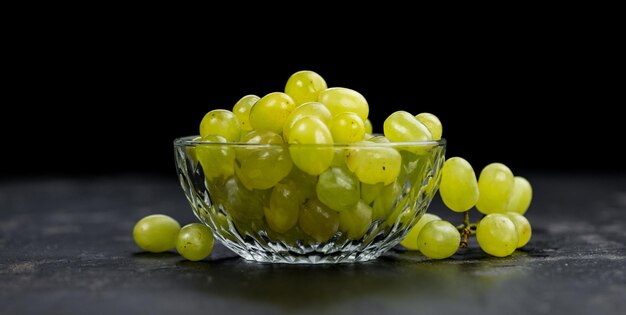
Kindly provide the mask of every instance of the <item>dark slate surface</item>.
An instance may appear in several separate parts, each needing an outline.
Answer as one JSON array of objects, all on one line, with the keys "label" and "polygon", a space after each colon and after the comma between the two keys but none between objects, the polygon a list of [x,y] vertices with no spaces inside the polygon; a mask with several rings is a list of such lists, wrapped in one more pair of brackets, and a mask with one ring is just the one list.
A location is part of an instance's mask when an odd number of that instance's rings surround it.
[{"label": "dark slate surface", "polygon": [[[0,181],[0,314],[168,314],[278,313],[439,314],[458,312],[496,314],[626,314],[626,175],[534,175],[527,176],[535,186],[535,201],[527,215],[534,227],[534,235],[529,245],[509,258],[500,259],[488,257],[477,248],[474,239],[469,248],[445,261],[429,261],[418,253],[405,251],[398,247],[374,262],[355,264],[303,266],[248,263],[218,245],[209,260],[189,263],[173,253],[161,254],[142,254],[132,242],[131,231],[135,221],[145,215],[158,212],[169,214],[186,224],[194,219],[175,178],[164,179],[128,177],[63,180]],[[447,213],[436,200],[430,211],[441,215]]]}]

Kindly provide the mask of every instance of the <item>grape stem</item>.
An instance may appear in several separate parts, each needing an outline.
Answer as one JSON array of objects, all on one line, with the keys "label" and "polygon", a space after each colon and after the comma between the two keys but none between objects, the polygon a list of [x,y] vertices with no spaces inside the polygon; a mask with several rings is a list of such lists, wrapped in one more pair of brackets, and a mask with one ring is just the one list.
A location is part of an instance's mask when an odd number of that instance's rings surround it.
[{"label": "grape stem", "polygon": [[463,222],[462,224],[457,226],[457,230],[461,233],[462,237],[460,244],[460,248],[466,248],[468,245],[468,240],[471,235],[475,235],[476,228],[476,224],[470,223],[469,216],[469,211],[465,211],[467,212],[464,212],[464,217]]}]

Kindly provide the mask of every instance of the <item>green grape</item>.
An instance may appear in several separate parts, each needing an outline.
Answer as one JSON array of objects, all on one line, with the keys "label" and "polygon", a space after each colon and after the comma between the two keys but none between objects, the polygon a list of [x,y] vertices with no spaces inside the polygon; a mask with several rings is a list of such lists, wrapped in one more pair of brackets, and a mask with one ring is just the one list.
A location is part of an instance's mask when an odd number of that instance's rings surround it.
[{"label": "green grape", "polygon": [[442,171],[441,180],[439,191],[444,204],[450,209],[456,212],[464,212],[472,208],[476,203],[479,198],[479,192],[477,180],[473,169],[469,163],[464,159],[459,157],[453,157],[445,161]]},{"label": "green grape", "polygon": [[289,95],[279,92],[274,92],[266,95],[255,103],[250,112],[249,119],[251,126],[255,129],[262,131],[271,131],[277,133],[281,133],[283,129],[283,126],[291,112],[295,109],[295,104]]},{"label": "green grape", "polygon": [[396,208],[398,199],[399,198],[402,187],[398,181],[382,187],[378,195],[374,200],[373,207],[373,220],[383,219],[387,218],[392,211]]},{"label": "green grape", "polygon": [[[196,151],[196,146],[194,145],[189,145],[185,147],[185,151],[186,155],[190,161],[195,168],[198,162]],[[195,137],[190,141],[195,142],[201,141],[202,137],[196,136],[198,137]]]},{"label": "green grape", "polygon": [[488,214],[477,224],[476,237],[478,243],[482,250],[491,255],[498,257],[504,257],[513,253],[517,247],[518,243],[518,234],[516,230],[515,225],[506,215],[500,214]]},{"label": "green grape", "polygon": [[203,169],[206,178],[210,180],[217,178],[228,178],[234,174],[234,163],[236,155],[232,147],[225,145],[218,145],[215,143],[224,143],[228,141],[223,137],[216,135],[207,135],[201,139],[201,141],[210,143],[196,145],[196,156]]},{"label": "green grape", "polygon": [[459,231],[449,222],[441,220],[434,220],[424,225],[418,235],[417,242],[420,251],[426,256],[433,259],[442,259],[450,257],[458,250],[461,240]]},{"label": "green grape", "polygon": [[319,101],[327,107],[334,116],[344,112],[352,112],[358,115],[363,121],[367,120],[369,112],[369,106],[365,98],[359,93],[353,90],[339,87],[327,89],[320,93],[319,97]]},{"label": "green grape", "polygon": [[288,182],[288,184],[282,183],[277,184],[272,190],[270,198],[269,207],[265,207],[264,212],[267,223],[271,229],[279,233],[284,233],[290,230],[297,224],[300,207],[304,200],[303,196],[301,196],[293,182]]},{"label": "green grape", "polygon": [[296,166],[305,172],[311,175],[318,175],[325,171],[331,164],[334,158],[334,151],[332,145],[333,143],[332,136],[326,125],[319,119],[315,117],[307,116],[298,120],[291,129],[289,137],[289,150],[293,161]]},{"label": "green grape", "polygon": [[498,213],[504,213],[507,209],[507,204],[513,192],[514,180],[513,174],[509,168],[503,164],[499,163],[493,163],[488,165],[482,170],[478,180],[479,198],[476,204],[476,208],[483,214]]},{"label": "green grape", "polygon": [[360,192],[359,181],[356,176],[346,169],[337,167],[332,167],[321,173],[316,186],[317,199],[333,210],[338,211],[345,211],[353,208],[360,199]]},{"label": "green grape", "polygon": [[248,153],[244,160],[240,160],[239,166],[235,165],[235,172],[243,184],[249,189],[258,189],[262,190],[271,188],[288,175],[292,168],[293,164],[290,158],[287,150],[283,147],[274,147],[266,149],[267,148],[258,149]]},{"label": "green grape", "polygon": [[426,126],[419,121],[416,117],[405,111],[396,111],[389,116],[384,122],[384,134],[390,141],[395,142],[429,141],[434,139],[432,135]]},{"label": "green grape", "polygon": [[253,106],[260,98],[255,95],[246,95],[239,100],[233,107],[233,112],[238,119],[240,126],[241,131],[249,131],[253,129],[250,123],[249,119],[250,111]]},{"label": "green grape", "polygon": [[409,249],[414,250],[419,250],[418,246],[417,239],[420,232],[425,225],[430,222],[436,220],[441,220],[441,218],[433,214],[425,213],[420,219],[413,227],[405,237],[400,243],[403,246]]},{"label": "green grape", "polygon": [[198,261],[204,259],[210,255],[214,245],[214,238],[210,229],[204,225],[199,223],[192,223],[183,227],[178,234],[176,244],[176,248],[180,255],[191,261]]},{"label": "green grape", "polygon": [[442,125],[439,119],[435,115],[428,113],[421,113],[415,116],[430,132],[433,140],[440,140],[442,136]]},{"label": "green grape", "polygon": [[[263,131],[253,130],[244,134],[241,138],[240,142],[250,144],[265,144],[282,145],[284,144],[282,138],[279,134],[269,131]],[[264,148],[256,146],[236,146],[236,152],[237,160],[242,161],[246,159],[251,153],[260,150],[275,149],[282,150],[282,147],[278,147]]]},{"label": "green grape", "polygon": [[166,215],[158,214],[157,214],[144,217],[135,224],[133,231],[133,237],[135,242],[142,250],[155,253],[163,252],[171,249],[175,247],[176,239],[180,229],[179,223],[174,219]]},{"label": "green grape", "polygon": [[296,121],[304,117],[309,116],[313,116],[318,118],[327,126],[329,126],[332,120],[332,116],[329,110],[323,104],[316,102],[311,102],[302,104],[295,109],[288,117],[283,126],[283,138],[288,141],[290,132],[294,125]]},{"label": "green grape", "polygon": [[264,215],[264,207],[269,199],[269,194],[272,190],[249,190],[235,175],[225,181],[223,185],[210,183],[207,187],[214,203],[218,206],[222,206],[233,218],[242,221],[251,221],[260,220]]},{"label": "green grape", "polygon": [[357,114],[349,112],[344,112],[334,116],[330,125],[330,130],[333,137],[334,143],[352,143],[362,141],[365,135],[365,127],[362,119]]},{"label": "green grape", "polygon": [[364,125],[365,129],[365,133],[370,135],[373,134],[373,127],[371,122],[368,118],[366,121],[365,119]]},{"label": "green grape", "polygon": [[395,181],[400,172],[401,166],[401,156],[399,152],[393,148],[367,145],[367,142],[363,142],[361,146],[356,147],[351,147],[348,151],[346,158],[346,163],[349,169],[356,174],[361,182],[369,184],[375,184],[382,181],[386,186]]},{"label": "green grape", "polygon": [[218,135],[224,137],[229,142],[235,142],[239,141],[241,132],[239,122],[234,113],[230,111],[222,109],[216,109],[218,110],[213,110],[207,113],[203,118],[200,125],[200,134],[202,138],[208,135]]},{"label": "green grape", "polygon": [[506,212],[505,214],[514,224],[517,232],[518,240],[517,248],[520,248],[527,244],[530,239],[532,235],[532,230],[531,226],[529,222],[523,215],[513,212]]},{"label": "green grape", "polygon": [[513,191],[509,200],[507,204],[506,211],[514,212],[518,213],[522,215],[525,214],[531,202],[532,198],[532,188],[529,182],[523,177],[515,176],[514,181]]},{"label": "green grape", "polygon": [[431,161],[428,156],[418,155],[412,152],[401,150],[400,153],[402,160],[402,165],[401,174],[406,174],[407,181],[411,184],[419,187],[424,185],[423,181],[427,177],[425,173],[429,170],[428,166],[432,166]]},{"label": "green grape", "polygon": [[373,202],[378,196],[385,185],[381,182],[371,185],[373,184],[367,184],[362,182],[360,183],[361,195],[361,199],[367,203],[370,206]]},{"label": "green grape", "polygon": [[334,157],[332,163],[331,161],[331,166],[338,167],[346,167],[346,156],[348,151],[344,148],[335,148],[334,151]]},{"label": "green grape", "polygon": [[364,201],[360,200],[353,208],[339,213],[339,230],[345,232],[348,238],[356,240],[364,236],[372,222],[372,210]]},{"label": "green grape", "polygon": [[316,197],[316,191],[317,177],[308,174],[304,172],[297,167],[293,167],[290,173],[282,182],[290,184],[292,183],[297,187],[297,191],[306,199],[311,199]]},{"label": "green grape", "polygon": [[320,93],[328,88],[324,79],[318,74],[312,71],[305,70],[303,71],[299,71],[293,74],[288,80],[285,87],[285,93],[289,95],[294,101],[296,105],[303,104],[303,103],[317,101]]},{"label": "green grape", "polygon": [[332,238],[338,230],[339,224],[339,214],[327,207],[319,201],[315,199],[309,199],[301,210],[299,217],[299,226],[306,234],[314,238],[318,242],[325,242]]}]

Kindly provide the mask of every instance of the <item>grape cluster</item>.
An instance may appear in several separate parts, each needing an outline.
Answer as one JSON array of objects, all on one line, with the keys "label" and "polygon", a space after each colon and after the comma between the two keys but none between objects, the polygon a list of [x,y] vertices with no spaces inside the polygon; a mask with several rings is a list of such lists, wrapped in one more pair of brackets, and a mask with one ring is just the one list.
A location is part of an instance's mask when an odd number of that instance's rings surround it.
[{"label": "grape cluster", "polygon": [[[527,244],[531,236],[531,227],[529,221],[523,216],[531,203],[532,195],[532,189],[530,184],[524,177],[514,176],[508,167],[500,163],[493,163],[486,166],[481,172],[478,181],[471,165],[465,159],[458,157],[451,157],[444,163],[439,191],[441,197],[446,207],[455,212],[464,213],[464,222],[457,227],[433,214],[425,214],[411,230],[401,244],[407,248],[421,251],[425,256],[436,259],[448,258],[458,251],[459,247],[467,246],[468,236],[475,235],[480,248],[488,254],[498,257],[504,257],[510,255],[517,249]],[[470,224],[468,211],[474,207],[485,216],[476,224]]]},{"label": "grape cluster", "polygon": [[[200,124],[200,134],[193,152],[204,173],[205,183],[217,208],[226,209],[239,232],[269,231],[271,238],[285,239],[289,234],[294,239],[305,239],[320,243],[328,241],[340,231],[347,238],[356,240],[362,238],[375,220],[389,220],[404,179],[399,176],[410,159],[403,160],[401,150],[377,143],[428,141],[441,139],[442,127],[436,116],[426,113],[415,116],[405,111],[398,111],[389,116],[384,123],[384,135],[374,136],[369,118],[369,105],[364,96],[355,90],[341,87],[328,87],[326,81],[317,73],[310,71],[298,71],[289,78],[283,92],[273,92],[264,96],[246,95],[237,102],[231,110],[218,109],[207,112]],[[239,143],[235,146],[219,145],[219,143]],[[335,144],[347,144],[343,148]],[[424,153],[412,152],[416,156]]]}]

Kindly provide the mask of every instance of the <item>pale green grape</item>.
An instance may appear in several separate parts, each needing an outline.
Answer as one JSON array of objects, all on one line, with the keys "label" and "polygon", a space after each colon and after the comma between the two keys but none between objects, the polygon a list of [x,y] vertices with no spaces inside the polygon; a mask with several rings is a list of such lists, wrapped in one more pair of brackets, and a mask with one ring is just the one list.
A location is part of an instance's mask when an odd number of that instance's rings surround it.
[{"label": "pale green grape", "polygon": [[396,111],[389,116],[384,122],[384,134],[390,141],[395,142],[429,141],[434,139],[432,135],[426,126],[419,121],[416,117],[405,111]]},{"label": "pale green grape", "polygon": [[308,102],[312,102],[317,101],[320,93],[328,88],[324,79],[318,74],[312,71],[305,70],[303,71],[299,71],[293,74],[288,80],[285,87],[285,93],[289,95],[294,101],[296,105],[302,104]]},{"label": "pale green grape", "polygon": [[509,200],[507,204],[506,211],[514,212],[518,213],[522,215],[525,214],[531,202],[532,198],[532,188],[529,182],[523,177],[515,176],[514,181],[513,191]]},{"label": "pale green grape", "polygon": [[489,214],[482,219],[477,225],[476,236],[478,243],[482,250],[491,255],[498,257],[504,257],[513,253],[517,247],[518,243],[518,234],[516,230],[515,225],[506,215],[500,214]]},{"label": "pale green grape", "polygon": [[499,163],[493,163],[488,165],[482,170],[478,180],[479,198],[476,204],[476,208],[483,214],[498,213],[504,213],[507,209],[507,204],[513,192],[514,180],[513,174],[509,168],[503,164]]},{"label": "pale green grape", "polygon": [[365,127],[362,119],[357,114],[349,112],[345,112],[334,116],[329,127],[335,143],[352,143],[362,141],[365,135]]},{"label": "pale green grape", "polygon": [[439,119],[435,115],[428,113],[421,113],[415,116],[430,132],[433,140],[440,140],[442,136],[442,125]]},{"label": "pale green grape", "polygon": [[331,166],[338,167],[346,167],[346,156],[348,151],[344,148],[335,148],[334,151],[334,157]]},{"label": "pale green grape", "polygon": [[269,205],[269,207],[265,207],[264,212],[267,224],[269,225],[271,229],[279,233],[284,233],[288,231],[297,224],[300,207],[304,199],[299,193],[293,182],[288,184],[278,183],[272,190]]},{"label": "pale green grape", "polygon": [[411,229],[405,237],[400,243],[403,246],[409,249],[414,250],[419,250],[418,246],[417,239],[420,232],[425,225],[430,222],[436,220],[442,220],[439,216],[429,213],[425,213],[419,220]]},{"label": "pale green grape", "polygon": [[176,248],[180,255],[186,259],[192,261],[198,261],[204,259],[209,256],[213,248],[214,242],[214,238],[210,229],[204,225],[199,223],[192,223],[183,227],[178,234],[176,244]]},{"label": "pale green grape", "polygon": [[332,115],[328,109],[323,104],[316,102],[311,102],[302,104],[295,109],[288,117],[283,126],[283,138],[288,141],[290,132],[294,125],[296,121],[304,117],[309,116],[313,116],[318,118],[327,126],[329,126],[332,120]]},{"label": "pale green grape", "polygon": [[364,125],[365,129],[365,133],[370,135],[373,134],[373,127],[371,122],[368,118],[366,121],[365,119]]},{"label": "pale green grape", "polygon": [[331,164],[334,158],[334,151],[332,145],[333,143],[332,136],[326,125],[319,119],[315,117],[307,116],[296,121],[291,129],[289,137],[289,150],[293,161],[296,166],[305,172],[311,175],[318,175],[325,171]]},{"label": "pale green grape", "polygon": [[505,215],[514,223],[517,233],[518,237],[518,241],[517,248],[520,248],[527,244],[530,239],[532,235],[532,229],[530,224],[528,220],[524,216],[514,212],[506,212]]},{"label": "pale green grape", "polygon": [[371,185],[373,184],[367,184],[362,182],[360,183],[361,195],[361,199],[367,203],[370,206],[373,202],[378,196],[385,185],[381,182]]},{"label": "pale green grape", "polygon": [[372,222],[372,209],[363,200],[359,200],[357,204],[350,209],[339,213],[339,230],[344,231],[349,239],[360,239],[367,231]]},{"label": "pale green grape", "polygon": [[253,129],[250,123],[249,119],[250,111],[253,106],[260,98],[255,95],[246,95],[239,100],[233,107],[233,112],[238,119],[240,126],[241,131],[249,131]]},{"label": "pale green grape", "polygon": [[316,186],[317,199],[333,210],[338,211],[344,211],[353,208],[360,199],[360,188],[359,181],[356,176],[346,169],[338,167],[332,167],[321,173]]},{"label": "pale green grape", "polygon": [[302,208],[299,217],[299,226],[306,234],[314,238],[318,242],[325,242],[332,238],[338,230],[339,224],[339,214],[335,211],[331,210],[319,201],[315,199],[309,199]]},{"label": "pale green grape", "polygon": [[222,109],[217,109],[209,112],[204,116],[200,124],[200,134],[202,138],[208,135],[218,135],[224,137],[229,142],[235,142],[239,141],[241,132],[239,121],[233,112]]},{"label": "pale green grape", "polygon": [[243,160],[240,160],[239,166],[235,165],[235,171],[237,176],[248,189],[269,189],[275,185],[289,174],[293,165],[288,152],[285,147],[260,148],[249,153]]},{"label": "pale green grape", "polygon": [[[282,145],[284,144],[282,138],[279,134],[269,131],[263,131],[253,130],[244,134],[241,138],[240,142],[250,144],[265,144]],[[282,150],[282,147],[275,146],[267,148],[255,146],[236,146],[236,152],[237,160],[241,162],[247,158],[251,153],[260,150],[266,150],[271,149]]]},{"label": "pale green grape", "polygon": [[266,95],[255,103],[250,112],[249,119],[251,126],[255,129],[262,131],[271,131],[277,133],[281,133],[283,129],[283,126],[291,112],[295,109],[295,104],[289,95],[279,92],[274,92]]},{"label": "pale green grape", "polygon": [[477,180],[473,169],[469,163],[464,159],[459,157],[453,157],[445,161],[442,171],[441,180],[439,191],[444,204],[450,209],[456,212],[464,212],[472,208],[476,203],[479,198],[479,192]]},{"label": "pale green grape", "polygon": [[374,200],[373,207],[373,220],[383,219],[387,218],[392,211],[395,210],[397,203],[402,187],[400,183],[396,181],[388,185],[382,187],[379,193]]},{"label": "pale green grape", "polygon": [[434,220],[424,225],[421,230],[418,236],[417,241],[420,252],[426,256],[433,259],[442,259],[450,257],[458,250],[460,243],[460,233],[451,223],[441,220]]},{"label": "pale green grape", "polygon": [[155,253],[163,252],[174,248],[176,243],[176,239],[180,229],[180,226],[178,222],[169,216],[160,214],[145,216],[135,224],[133,231],[133,237],[135,242],[142,250]]},{"label": "pale green grape", "polygon": [[217,178],[226,178],[232,176],[234,173],[234,163],[236,155],[232,147],[225,145],[219,145],[216,143],[224,143],[228,141],[223,137],[216,135],[207,135],[201,139],[201,141],[210,143],[196,145],[195,154],[196,152],[196,157],[202,166],[206,178],[210,180]]},{"label": "pale green grape", "polygon": [[223,185],[217,183],[215,184],[209,183],[208,189],[214,203],[219,206],[220,205],[235,219],[242,221],[257,221],[264,217],[264,205],[267,204],[271,190],[263,190],[249,189],[241,182],[237,176],[233,176],[225,181]]},{"label": "pale green grape", "polygon": [[369,112],[369,106],[365,98],[359,92],[346,88],[336,87],[327,89],[320,93],[319,97],[319,101],[327,107],[334,116],[344,112],[352,112],[358,115],[363,121],[367,120]]},{"label": "pale green grape", "polygon": [[386,147],[368,146],[366,141],[359,146],[351,147],[348,151],[346,158],[346,163],[349,169],[356,174],[361,182],[369,184],[375,184],[381,182],[386,185],[394,182],[400,173],[401,165],[401,157],[399,152],[393,148]]},{"label": "pale green grape", "polygon": [[316,197],[316,191],[317,177],[308,174],[304,172],[297,167],[293,167],[290,174],[281,182],[295,185],[298,193],[306,199],[311,199]]}]

